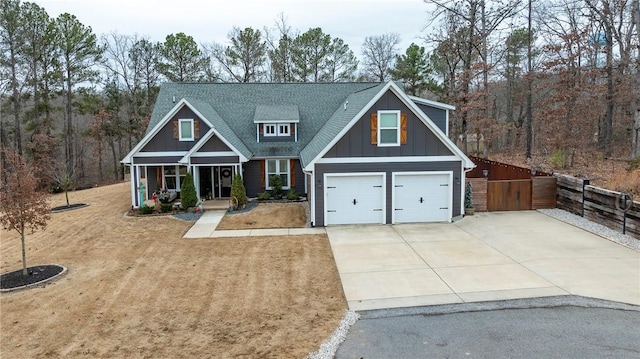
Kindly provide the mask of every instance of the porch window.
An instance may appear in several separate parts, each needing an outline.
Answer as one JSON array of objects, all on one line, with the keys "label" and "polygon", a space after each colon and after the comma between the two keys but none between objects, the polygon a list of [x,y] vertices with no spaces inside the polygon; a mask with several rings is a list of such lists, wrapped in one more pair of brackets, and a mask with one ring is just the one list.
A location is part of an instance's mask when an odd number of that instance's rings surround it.
[{"label": "porch window", "polygon": [[280,175],[283,183],[283,189],[290,189],[290,165],[288,159],[278,159],[276,160],[266,160],[266,171],[265,171],[267,187],[265,188],[268,190],[272,189],[271,182],[271,176]]},{"label": "porch window", "polygon": [[378,126],[378,146],[396,146],[400,145],[400,111],[379,111],[378,114],[379,125]]},{"label": "porch window", "polygon": [[192,119],[179,119],[179,140],[182,141],[193,141],[194,139],[194,120]]},{"label": "porch window", "polygon": [[174,190],[179,191],[181,184],[184,180],[186,176],[187,171],[187,167],[183,166],[164,166],[164,188],[168,190]]}]

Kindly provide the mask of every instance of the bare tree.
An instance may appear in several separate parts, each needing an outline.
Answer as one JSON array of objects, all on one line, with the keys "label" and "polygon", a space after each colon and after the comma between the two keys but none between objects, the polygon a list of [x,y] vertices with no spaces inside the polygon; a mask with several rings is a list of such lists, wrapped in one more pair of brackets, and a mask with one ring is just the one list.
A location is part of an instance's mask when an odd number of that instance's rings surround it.
[{"label": "bare tree", "polygon": [[[636,82],[635,91],[636,99],[634,117],[633,119],[632,148],[631,156],[632,160],[640,158],[640,40],[636,39],[636,57],[635,64],[636,70],[635,78]],[[633,14],[635,27],[637,37],[640,33],[640,0],[633,0]]]},{"label": "bare tree", "polygon": [[17,152],[6,153],[8,167],[1,170],[6,174],[6,178],[0,184],[0,203],[2,207],[0,213],[0,222],[5,230],[15,230],[20,234],[23,266],[22,273],[25,277],[27,274],[25,236],[29,230],[31,234],[39,229],[46,230],[47,222],[51,217],[50,212],[49,197],[47,193],[38,191],[38,181],[35,175],[33,166],[28,163]]},{"label": "bare tree", "polygon": [[395,59],[397,55],[397,47],[400,42],[400,36],[396,33],[389,33],[377,36],[367,36],[363,44],[362,52],[365,70],[366,74],[376,80],[382,82],[387,81],[390,77],[389,71],[393,68]]}]

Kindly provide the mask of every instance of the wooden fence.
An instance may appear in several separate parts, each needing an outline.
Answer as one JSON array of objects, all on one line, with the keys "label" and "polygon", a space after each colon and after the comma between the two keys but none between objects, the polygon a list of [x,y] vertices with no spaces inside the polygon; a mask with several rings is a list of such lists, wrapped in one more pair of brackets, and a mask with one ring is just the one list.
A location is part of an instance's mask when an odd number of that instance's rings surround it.
[{"label": "wooden fence", "polygon": [[614,230],[621,232],[636,238],[640,239],[640,201],[634,201],[629,211],[625,212],[618,208],[616,204],[621,194],[620,192],[612,191],[589,185],[589,180],[580,179],[569,176],[556,174],[558,186],[557,191],[557,207],[603,225]]},{"label": "wooden fence", "polygon": [[549,208],[556,208],[556,178],[543,176],[526,179],[504,180],[489,180],[485,178],[467,178],[472,184],[472,191],[473,195],[474,209],[479,212],[486,211],[506,211],[531,210]]}]

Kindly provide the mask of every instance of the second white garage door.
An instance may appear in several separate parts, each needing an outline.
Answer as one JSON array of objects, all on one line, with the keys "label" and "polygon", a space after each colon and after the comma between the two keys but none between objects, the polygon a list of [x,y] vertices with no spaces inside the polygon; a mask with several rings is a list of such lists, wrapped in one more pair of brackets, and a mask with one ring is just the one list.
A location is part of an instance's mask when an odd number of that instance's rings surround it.
[{"label": "second white garage door", "polygon": [[325,225],[334,224],[352,224],[375,223],[384,223],[385,207],[384,197],[385,191],[385,174],[348,175],[337,175],[325,174]]},{"label": "second white garage door", "polygon": [[393,223],[429,222],[440,221],[450,221],[452,216],[452,203],[451,199],[452,189],[451,172],[432,172],[430,173],[420,172],[418,173],[393,173]]}]

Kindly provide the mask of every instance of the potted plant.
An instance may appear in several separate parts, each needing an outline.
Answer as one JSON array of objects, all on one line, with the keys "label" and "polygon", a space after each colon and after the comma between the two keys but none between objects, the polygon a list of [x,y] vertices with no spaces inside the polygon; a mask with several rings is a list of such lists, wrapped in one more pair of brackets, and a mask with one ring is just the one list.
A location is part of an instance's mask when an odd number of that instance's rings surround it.
[{"label": "potted plant", "polygon": [[465,204],[465,214],[468,215],[473,215],[475,211],[473,205],[473,200],[472,185],[470,181],[467,181],[465,191],[464,206]]}]

